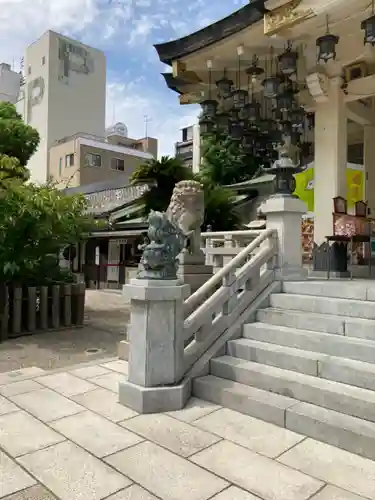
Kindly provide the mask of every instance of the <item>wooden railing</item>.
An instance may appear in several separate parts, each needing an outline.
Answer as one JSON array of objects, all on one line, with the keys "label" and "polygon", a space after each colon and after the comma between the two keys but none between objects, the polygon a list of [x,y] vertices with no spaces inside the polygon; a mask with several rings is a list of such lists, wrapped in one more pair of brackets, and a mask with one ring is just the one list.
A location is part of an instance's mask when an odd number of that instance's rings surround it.
[{"label": "wooden railing", "polygon": [[[231,233],[236,236],[243,235],[252,240],[245,248],[240,249],[232,259],[199,289],[184,301],[184,336],[185,346],[184,357],[186,373],[226,330],[235,328],[240,329],[248,317],[249,307],[274,279],[274,272],[277,256],[277,236],[275,231],[269,229],[258,231],[241,231]],[[217,233],[209,233],[213,238]]]},{"label": "wooden railing", "polygon": [[240,230],[238,231],[206,232],[201,233],[202,243],[202,250],[204,251],[206,258],[206,265],[212,265],[215,273],[224,266],[237,255],[252,241],[259,235],[259,231],[249,230]]}]

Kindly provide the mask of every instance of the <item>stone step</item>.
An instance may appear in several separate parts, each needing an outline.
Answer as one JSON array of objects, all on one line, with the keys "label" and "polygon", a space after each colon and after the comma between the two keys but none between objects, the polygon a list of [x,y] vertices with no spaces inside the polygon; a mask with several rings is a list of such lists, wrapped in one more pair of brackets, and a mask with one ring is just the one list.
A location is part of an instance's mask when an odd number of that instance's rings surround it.
[{"label": "stone step", "polygon": [[243,337],[249,339],[256,340],[287,347],[291,347],[307,351],[311,351],[338,357],[346,358],[369,363],[375,363],[375,341],[362,339],[298,329],[257,322],[244,325],[243,330]]},{"label": "stone step", "polygon": [[259,363],[326,379],[370,390],[375,391],[375,364],[332,356],[316,352],[302,350],[243,338],[235,340],[229,341],[227,345],[227,355],[258,363]]},{"label": "stone step", "polygon": [[223,356],[210,360],[210,371],[212,375],[253,387],[309,403],[352,416],[375,422],[375,392],[341,383],[295,372],[240,359],[228,356]]},{"label": "stone step", "polygon": [[345,316],[340,316],[327,314],[311,313],[305,314],[307,312],[268,307],[270,308],[260,309],[257,312],[257,320],[261,322],[276,325],[328,333],[343,335],[365,339],[375,340],[375,320],[358,318],[352,318]]},{"label": "stone step", "polygon": [[193,392],[195,396],[265,421],[270,422],[298,433],[327,443],[371,459],[375,459],[375,424],[371,422],[343,414],[307,403],[301,403],[294,399],[265,391],[225,379],[209,375],[195,379],[193,386]]},{"label": "stone step", "polygon": [[316,313],[360,318],[371,319],[375,319],[375,303],[368,301],[347,299],[335,298],[330,298],[323,296],[303,295],[295,294],[281,293],[279,294],[271,294],[270,299],[270,306],[276,308],[301,311],[309,313]]},{"label": "stone step", "polygon": [[290,294],[321,296],[332,298],[337,298],[358,300],[365,301],[375,301],[375,283],[370,280],[357,280],[353,281],[349,280],[326,280],[322,281],[318,280],[308,280],[310,281],[288,282],[283,282],[283,292]]}]

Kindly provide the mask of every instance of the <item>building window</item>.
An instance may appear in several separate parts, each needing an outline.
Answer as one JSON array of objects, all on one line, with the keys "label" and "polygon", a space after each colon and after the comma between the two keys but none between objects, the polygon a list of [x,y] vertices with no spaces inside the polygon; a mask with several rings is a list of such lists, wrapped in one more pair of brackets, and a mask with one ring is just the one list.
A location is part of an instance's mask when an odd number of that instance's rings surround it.
[{"label": "building window", "polygon": [[74,166],[74,154],[69,154],[65,156],[65,167],[70,167]]},{"label": "building window", "polygon": [[85,163],[84,161],[85,166],[94,167],[101,167],[101,155],[98,154],[88,153],[85,156]]},{"label": "building window", "polygon": [[45,57],[46,56],[43,56],[42,59],[42,65],[45,65],[45,60],[46,62]]},{"label": "building window", "polygon": [[124,163],[124,159],[115,158],[111,158],[111,169],[120,171],[124,171],[124,167],[125,167]]},{"label": "building window", "polygon": [[59,175],[61,178],[62,174],[63,162],[63,158],[61,157],[60,156],[59,163]]}]

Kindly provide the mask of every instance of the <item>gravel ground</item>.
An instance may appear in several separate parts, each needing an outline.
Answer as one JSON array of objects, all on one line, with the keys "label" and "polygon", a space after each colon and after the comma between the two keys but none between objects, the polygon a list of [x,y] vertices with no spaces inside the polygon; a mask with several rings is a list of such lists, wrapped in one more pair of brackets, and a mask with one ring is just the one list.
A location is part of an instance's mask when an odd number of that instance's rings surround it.
[{"label": "gravel ground", "polygon": [[[0,343],[0,372],[4,372],[32,366],[36,366],[45,369],[54,369],[98,359],[107,358],[117,356],[117,346],[119,341],[124,339],[130,314],[129,305],[125,303],[120,292],[116,291],[94,290],[86,291],[85,327],[77,329],[69,329],[24,336]],[[89,352],[92,348],[96,352]]]}]

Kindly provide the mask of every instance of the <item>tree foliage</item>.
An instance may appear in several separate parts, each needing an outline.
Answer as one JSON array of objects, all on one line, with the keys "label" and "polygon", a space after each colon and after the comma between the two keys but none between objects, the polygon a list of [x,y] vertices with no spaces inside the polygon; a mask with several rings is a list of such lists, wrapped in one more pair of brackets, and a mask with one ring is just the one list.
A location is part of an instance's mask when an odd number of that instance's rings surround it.
[{"label": "tree foliage", "polygon": [[50,282],[65,280],[72,277],[59,267],[59,252],[65,247],[76,243],[87,236],[89,231],[93,229],[93,221],[84,215],[86,204],[83,196],[78,195],[68,196],[56,189],[49,187],[40,187],[32,184],[10,183],[7,189],[0,194],[0,281],[32,285],[46,284]]},{"label": "tree foliage", "polygon": [[71,273],[59,267],[59,252],[65,247],[76,243],[85,237],[93,227],[94,221],[85,215],[86,202],[81,195],[67,196],[51,186],[39,186],[26,182],[29,178],[27,163],[38,147],[39,135],[37,131],[23,122],[22,117],[16,111],[14,105],[4,102],[0,104],[0,283],[15,283],[23,285],[38,285],[64,281],[73,279]]},{"label": "tree foliage", "polygon": [[260,159],[246,153],[241,144],[226,136],[214,134],[202,140],[202,160],[200,172],[201,177],[214,185],[229,185],[250,180],[259,169],[262,163]]},{"label": "tree foliage", "polygon": [[13,179],[24,181],[28,180],[29,176],[29,172],[26,166],[28,161],[35,152],[39,143],[39,134],[34,128],[24,123],[22,117],[16,110],[15,106],[6,102],[0,102],[0,183]]},{"label": "tree foliage", "polygon": [[135,184],[146,183],[150,184],[150,189],[145,193],[140,201],[142,208],[143,215],[147,216],[150,210],[164,211],[167,209],[175,184],[180,181],[192,179],[193,176],[191,170],[185,167],[179,159],[164,156],[159,160],[154,159],[146,161],[144,164],[139,165],[130,178],[131,183]]}]

